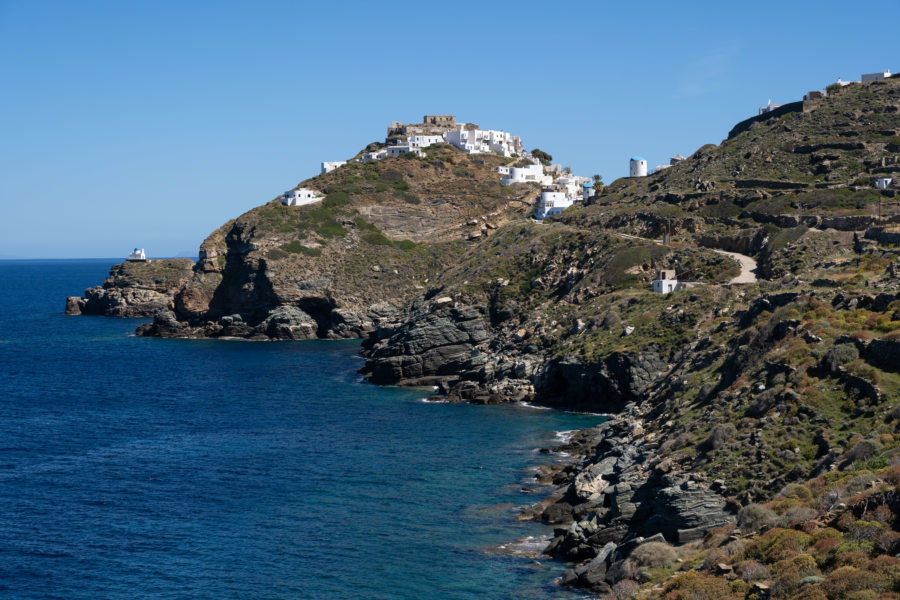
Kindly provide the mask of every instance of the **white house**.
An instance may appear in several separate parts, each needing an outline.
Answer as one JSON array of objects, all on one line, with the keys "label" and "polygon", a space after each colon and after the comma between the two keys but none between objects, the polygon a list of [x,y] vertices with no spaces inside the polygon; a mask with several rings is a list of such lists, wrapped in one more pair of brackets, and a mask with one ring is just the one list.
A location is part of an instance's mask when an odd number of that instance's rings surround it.
[{"label": "white house", "polygon": [[408,144],[399,144],[394,146],[389,146],[386,150],[388,156],[397,157],[403,154],[411,153],[419,156],[422,155],[422,150],[417,147],[412,147]]},{"label": "white house", "polygon": [[563,191],[543,190],[536,206],[535,219],[542,220],[551,215],[558,214],[573,204],[573,200]]},{"label": "white house", "polygon": [[783,104],[773,104],[769,98],[767,106],[759,107],[759,116],[775,110],[785,105]]},{"label": "white house", "polygon": [[290,206],[299,206],[314,203],[322,200],[324,198],[317,191],[306,188],[298,188],[300,189],[290,190],[284,193],[280,200],[283,205]]},{"label": "white house", "polygon": [[669,168],[673,165],[670,164],[665,164],[667,165],[658,165],[653,168],[652,173],[657,173]]},{"label": "white house", "polygon": [[329,162],[321,162],[321,174],[327,173],[336,169],[341,166],[345,165],[347,161],[333,161]]},{"label": "white house", "polygon": [[851,81],[844,81],[839,77],[836,82],[836,84],[840,85],[841,87],[845,87],[855,82]]},{"label": "white house", "polygon": [[146,256],[145,252],[143,248],[134,248],[134,250],[129,254],[128,259],[130,261],[146,261]]},{"label": "white house", "polygon": [[545,175],[543,166],[540,163],[528,165],[523,167],[505,167],[506,172],[506,176],[500,179],[504,185],[510,185],[514,183],[526,183],[530,182],[539,183],[543,185],[549,185],[552,181],[552,176]]},{"label": "white house", "polygon": [[643,158],[639,156],[635,156],[630,159],[630,177],[641,177],[648,175],[647,161]]},{"label": "white house", "polygon": [[444,139],[443,135],[409,135],[407,145],[412,148],[424,148],[436,144],[444,143]]},{"label": "white house", "polygon": [[874,179],[874,184],[877,189],[882,190],[888,190],[891,186],[893,181],[891,177],[879,177]]},{"label": "white house", "polygon": [[665,294],[675,291],[678,287],[678,283],[675,270],[660,270],[657,274],[657,278],[652,281],[652,286],[653,292]]},{"label": "white house", "polygon": [[507,132],[494,130],[466,129],[465,124],[459,124],[457,128],[449,131],[445,134],[447,142],[468,153],[481,153],[494,152],[506,156],[522,153],[522,144],[518,136],[513,136]]},{"label": "white house", "polygon": [[889,70],[884,71],[875,73],[867,74],[861,74],[861,81],[865,83],[889,78],[892,76]]},{"label": "white house", "polygon": [[361,158],[361,162],[369,162],[379,160],[383,158],[388,155],[387,150],[383,149],[373,151],[364,153]]}]

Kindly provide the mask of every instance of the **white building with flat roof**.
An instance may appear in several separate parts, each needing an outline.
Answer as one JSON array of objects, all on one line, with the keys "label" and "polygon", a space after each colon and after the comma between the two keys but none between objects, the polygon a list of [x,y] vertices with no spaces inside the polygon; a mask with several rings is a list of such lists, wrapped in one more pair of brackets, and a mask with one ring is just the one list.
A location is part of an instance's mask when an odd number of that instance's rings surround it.
[{"label": "white building with flat roof", "polygon": [[573,204],[573,199],[565,193],[567,192],[551,190],[543,190],[536,206],[535,219],[542,220],[549,216],[560,213]]},{"label": "white building with flat roof", "polygon": [[544,170],[542,164],[533,164],[522,167],[501,167],[497,170],[502,173],[501,168],[506,171],[506,176],[500,179],[504,185],[510,185],[514,183],[538,183],[544,185],[549,185],[552,181],[552,176],[544,174]]},{"label": "white building with flat roof", "polygon": [[290,206],[299,206],[314,203],[322,200],[324,197],[314,190],[306,188],[300,188],[298,189],[290,190],[284,193],[280,200],[283,205]]},{"label": "white building with flat roof", "polygon": [[408,144],[399,144],[394,146],[390,146],[386,149],[387,153],[387,156],[398,157],[404,154],[412,153],[418,156],[422,155],[422,149],[417,147],[412,147]]},{"label": "white building with flat roof", "polygon": [[882,190],[886,190],[890,188],[892,184],[893,180],[891,177],[878,177],[874,179],[874,184],[877,189]]},{"label": "white building with flat roof", "polygon": [[128,259],[130,261],[146,261],[146,254],[143,248],[134,248],[132,252],[129,254]]},{"label": "white building with flat roof", "polygon": [[447,142],[468,153],[483,153],[492,152],[507,156],[521,153],[523,149],[520,138],[503,131],[493,130],[467,129],[465,124],[460,124],[456,129],[449,131],[445,134]]},{"label": "white building with flat roof", "polygon": [[407,146],[414,148],[424,148],[436,144],[444,143],[444,135],[410,135],[408,137]]},{"label": "white building with flat roof", "polygon": [[327,173],[336,169],[346,164],[346,161],[333,161],[329,162],[321,162],[321,174]]},{"label": "white building with flat roof", "polygon": [[675,270],[660,270],[657,274],[657,278],[652,281],[652,286],[653,292],[665,294],[678,290],[678,283]]}]

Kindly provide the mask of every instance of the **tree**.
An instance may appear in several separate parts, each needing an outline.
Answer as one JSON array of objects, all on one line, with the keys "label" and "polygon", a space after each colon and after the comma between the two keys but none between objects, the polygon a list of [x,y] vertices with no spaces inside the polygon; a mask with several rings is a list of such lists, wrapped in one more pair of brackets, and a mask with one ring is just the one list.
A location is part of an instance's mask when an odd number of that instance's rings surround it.
[{"label": "tree", "polygon": [[553,157],[549,154],[539,149],[535,148],[535,149],[531,151],[532,156],[540,161],[542,164],[547,165],[551,164]]},{"label": "tree", "polygon": [[602,176],[598,174],[594,174],[593,177],[593,182],[595,187],[598,187],[602,185]]}]

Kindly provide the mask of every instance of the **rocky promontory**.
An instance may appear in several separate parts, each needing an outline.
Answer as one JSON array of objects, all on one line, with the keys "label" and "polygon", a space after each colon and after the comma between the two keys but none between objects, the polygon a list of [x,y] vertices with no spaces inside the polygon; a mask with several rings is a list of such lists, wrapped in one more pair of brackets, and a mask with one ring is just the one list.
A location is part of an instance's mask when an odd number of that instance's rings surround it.
[{"label": "rocky promontory", "polygon": [[82,297],[73,296],[67,299],[65,313],[71,315],[98,315],[116,317],[140,317],[155,316],[159,311],[174,309],[174,298],[193,275],[194,260],[186,259],[152,259],[145,261],[127,261],[113,266],[106,280],[99,286],[87,289]]}]

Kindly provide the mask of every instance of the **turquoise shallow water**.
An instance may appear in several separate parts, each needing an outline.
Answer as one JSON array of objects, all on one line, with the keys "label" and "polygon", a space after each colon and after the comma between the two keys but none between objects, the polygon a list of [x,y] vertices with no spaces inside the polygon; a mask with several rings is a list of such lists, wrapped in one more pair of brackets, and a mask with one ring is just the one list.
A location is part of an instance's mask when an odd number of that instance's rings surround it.
[{"label": "turquoise shallow water", "polygon": [[0,261],[0,496],[0,597],[17,599],[234,598],[566,598],[575,596],[550,584],[563,565],[497,552],[496,546],[525,537],[549,534],[541,524],[515,522],[515,507],[540,499],[519,490],[529,483],[531,465],[553,459],[535,450],[554,443],[553,432],[596,424],[599,418],[512,406],[478,406],[423,403],[423,391],[372,386],[360,380],[357,342],[308,342],[264,343],[143,339],[130,335],[141,320],[63,316],[64,298],[102,280],[113,261]]}]

